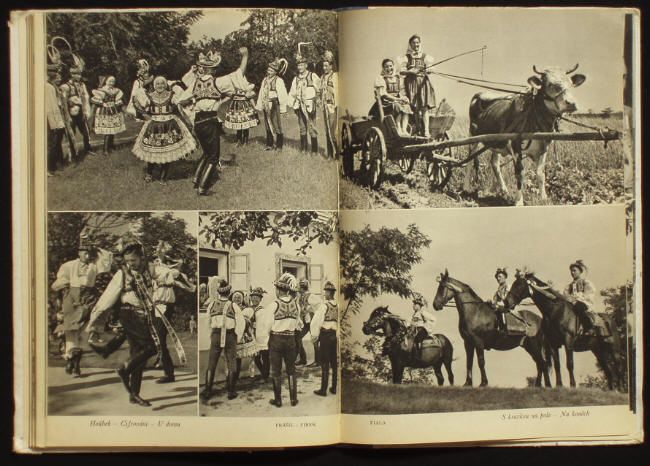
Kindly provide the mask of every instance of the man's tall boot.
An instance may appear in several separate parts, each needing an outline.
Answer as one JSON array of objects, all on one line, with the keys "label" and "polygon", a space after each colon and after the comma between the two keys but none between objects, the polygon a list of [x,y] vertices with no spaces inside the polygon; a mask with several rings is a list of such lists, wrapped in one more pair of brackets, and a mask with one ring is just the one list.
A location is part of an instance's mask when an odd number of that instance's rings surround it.
[{"label": "man's tall boot", "polygon": [[193,185],[194,189],[198,189],[199,185],[204,169],[206,165],[207,161],[205,157],[202,157],[199,161],[195,170],[194,176],[193,179]]},{"label": "man's tall boot", "polygon": [[106,344],[102,345],[98,345],[94,343],[90,342],[88,343],[91,349],[100,355],[104,359],[108,358],[114,352],[121,347],[121,346],[126,340],[126,336],[124,333],[120,333],[109,340]]},{"label": "man's tall boot", "polygon": [[278,135],[277,133],[276,144],[276,150],[281,151],[282,151],[283,143],[283,135],[284,134],[280,133]]},{"label": "man's tall boot", "polygon": [[297,381],[295,375],[289,375],[288,378],[289,385],[290,399],[291,406],[295,406],[298,404],[297,391]]},{"label": "man's tall boot", "polygon": [[312,136],[311,139],[311,152],[314,153],[318,153],[318,140],[316,136]]},{"label": "man's tall boot", "polygon": [[231,400],[236,398],[238,394],[237,395],[236,388],[237,376],[238,376],[237,372],[229,372],[227,376],[227,396],[228,400]]},{"label": "man's tall boot", "polygon": [[74,353],[71,352],[71,353],[66,360],[65,371],[68,374],[72,374],[74,366],[74,358],[73,360]]},{"label": "man's tall boot", "polygon": [[337,392],[338,378],[338,366],[333,366],[332,369],[332,384],[329,390],[331,394],[336,394]]},{"label": "man's tall boot", "polygon": [[302,134],[300,135],[301,141],[301,152],[307,152],[308,150],[308,146],[307,135],[302,135]]},{"label": "man's tall boot", "polygon": [[83,354],[81,349],[79,348],[78,348],[74,350],[73,363],[72,375],[76,378],[81,376],[80,363]]},{"label": "man's tall boot", "polygon": [[199,183],[198,192],[199,195],[207,195],[210,185],[213,176],[216,171],[216,164],[212,163],[208,163],[208,164],[204,171]]},{"label": "man's tall boot", "polygon": [[282,406],[281,389],[281,378],[273,376],[272,379],[274,398],[268,401],[270,404],[275,406],[279,408]]},{"label": "man's tall boot", "polygon": [[273,135],[271,131],[269,130],[267,130],[266,135],[266,145],[265,150],[269,151],[272,150],[273,150]]},{"label": "man's tall boot", "polygon": [[320,396],[325,396],[327,395],[327,391],[329,378],[329,368],[323,367],[321,371],[321,387],[319,390],[315,390],[314,393]]},{"label": "man's tall boot", "polygon": [[205,385],[204,389],[200,392],[200,398],[204,401],[209,400],[212,395],[212,389],[214,382],[215,374],[215,370],[207,369],[205,376]]},{"label": "man's tall boot", "polygon": [[131,392],[129,400],[131,404],[137,404],[141,406],[151,406],[150,402],[140,397],[140,391],[144,367],[135,370],[131,376]]}]

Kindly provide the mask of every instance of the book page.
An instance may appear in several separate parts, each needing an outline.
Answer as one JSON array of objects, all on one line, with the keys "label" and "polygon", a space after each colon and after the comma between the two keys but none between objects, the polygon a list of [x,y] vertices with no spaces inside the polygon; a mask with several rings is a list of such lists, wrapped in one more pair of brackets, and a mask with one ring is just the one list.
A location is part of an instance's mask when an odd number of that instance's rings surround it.
[{"label": "book page", "polygon": [[342,373],[342,438],[345,443],[382,445],[560,443],[634,443],[643,439],[640,387],[642,382],[641,325],[640,173],[634,169],[639,159],[639,13],[625,9],[374,8],[340,13],[341,69],[341,146],[340,217]]},{"label": "book page", "polygon": [[15,199],[27,202],[14,224],[16,251],[16,397],[18,403],[16,449],[20,451],[83,451],[264,448],[323,445],[339,442],[340,385],[338,381],[338,170],[335,158],[337,15],[329,11],[264,9],[52,11],[13,17],[14,128],[21,128],[13,154]]}]

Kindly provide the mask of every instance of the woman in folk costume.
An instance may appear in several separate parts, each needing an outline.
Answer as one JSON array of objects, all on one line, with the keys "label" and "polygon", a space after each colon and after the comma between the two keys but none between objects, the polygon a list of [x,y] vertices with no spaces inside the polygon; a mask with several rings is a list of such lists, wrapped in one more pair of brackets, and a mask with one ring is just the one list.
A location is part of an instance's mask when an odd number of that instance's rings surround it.
[{"label": "woman in folk costume", "polygon": [[400,60],[400,74],[404,76],[404,83],[406,95],[417,118],[422,127],[423,136],[430,137],[429,124],[430,111],[436,107],[436,102],[434,89],[429,76],[431,73],[431,67],[434,63],[433,57],[421,51],[421,39],[419,35],[415,34],[409,38],[409,46],[405,55]]},{"label": "woman in folk costume", "polygon": [[570,272],[573,280],[565,287],[564,294],[567,300],[573,304],[573,308],[585,331],[589,331],[593,327],[593,323],[589,313],[593,309],[594,301],[596,294],[596,289],[593,283],[585,277],[588,270],[587,267],[582,260],[577,260],[569,266]]},{"label": "woman in folk costume", "polygon": [[413,307],[414,313],[411,319],[411,326],[414,330],[414,348],[418,351],[420,351],[422,341],[428,336],[434,335],[435,331],[435,325],[436,319],[432,312],[427,310],[427,300],[420,294],[416,292],[413,301]]},{"label": "woman in folk costume", "polygon": [[283,273],[274,283],[276,290],[276,300],[269,305],[265,307],[263,317],[258,323],[256,338],[266,338],[268,345],[274,396],[269,402],[276,407],[282,407],[281,388],[281,373],[283,361],[287,372],[291,406],[298,405],[297,388],[297,383],[295,375],[295,362],[297,354],[295,337],[295,333],[301,329],[303,325],[300,315],[300,308],[296,298],[297,288],[297,280],[291,273]]},{"label": "woman in folk costume", "polygon": [[254,84],[249,83],[245,77],[235,83],[236,86],[235,93],[232,98],[225,116],[224,127],[236,130],[237,145],[242,146],[248,144],[249,136],[249,129],[258,125],[259,120],[255,106],[254,96],[255,98]]},{"label": "woman in folk costume", "polygon": [[337,152],[337,146],[336,142],[337,138],[338,110],[338,75],[334,70],[334,54],[330,51],[326,51],[323,56],[322,66],[323,68],[323,74],[321,77],[321,92],[320,90],[326,133],[327,157],[334,157]]},{"label": "woman in folk costume", "polygon": [[387,58],[382,61],[382,73],[376,79],[374,83],[375,102],[369,112],[369,116],[374,119],[380,120],[380,114],[377,99],[380,101],[383,109],[384,115],[391,115],[395,118],[399,132],[404,136],[408,135],[408,130],[409,116],[413,113],[407,96],[404,87],[404,79],[396,72],[393,60]]},{"label": "woman in folk costume", "polygon": [[114,76],[108,76],[103,84],[99,88],[92,91],[91,101],[96,107],[94,119],[94,130],[97,135],[104,135],[103,153],[106,154],[112,150],[114,146],[114,136],[126,130],[124,115],[122,111],[123,103],[123,93],[119,88],[115,87],[116,81]]},{"label": "woman in folk costume", "polygon": [[150,67],[148,61],[142,58],[137,61],[138,70],[137,71],[137,77],[133,84],[129,102],[126,109],[126,113],[134,117],[139,121],[144,119],[142,113],[138,110],[134,104],[134,98],[139,92],[143,90],[148,93],[152,92],[154,89],[154,77],[150,72]]},{"label": "woman in folk costume", "polygon": [[175,86],[174,90],[170,90],[168,82],[164,77],[159,76],[154,79],[152,92],[147,92],[144,88],[137,90],[132,100],[133,105],[140,113],[142,117],[146,120],[139,133],[132,150],[136,157],[146,162],[146,169],[145,182],[152,182],[156,165],[160,166],[159,182],[165,185],[170,164],[175,161],[185,158],[198,147],[190,131],[178,115],[176,104],[180,95],[179,86]]},{"label": "woman in folk costume", "polygon": [[241,55],[241,61],[238,69],[233,72],[223,76],[215,76],[217,67],[221,61],[221,53],[209,52],[206,56],[201,52],[197,63],[183,76],[182,80],[186,88],[180,99],[180,104],[188,107],[189,112],[194,115],[194,131],[203,151],[203,155],[197,164],[193,181],[193,185],[199,195],[207,195],[213,178],[220,166],[220,139],[222,132],[222,117],[219,111],[223,103],[234,96],[237,90],[246,88],[244,75],[248,62],[248,51],[247,47],[241,47],[239,51]]},{"label": "woman in folk costume", "polygon": [[96,329],[97,322],[105,312],[111,309],[118,302],[120,306],[119,319],[129,344],[130,356],[116,371],[128,393],[130,403],[142,406],[151,406],[150,402],[140,397],[140,393],[143,373],[146,364],[149,359],[162,351],[160,336],[157,329],[156,318],[160,318],[173,340],[181,365],[186,362],[185,353],[173,329],[163,314],[156,315],[156,307],[153,298],[155,283],[160,277],[154,264],[147,260],[142,243],[133,233],[126,233],[120,240],[120,247],[123,257],[123,264],[113,277],[92,311],[87,329],[90,333]]},{"label": "woman in folk costume", "polygon": [[240,306],[230,300],[231,286],[226,280],[211,276],[208,283],[209,297],[206,305],[210,320],[211,331],[208,367],[205,376],[205,386],[199,397],[204,401],[208,401],[211,397],[218,361],[223,352],[225,356],[227,369],[226,383],[228,400],[234,399],[237,395],[236,390],[236,354],[237,344],[244,332],[245,323]]},{"label": "woman in folk costume", "polygon": [[62,301],[63,315],[63,329],[65,337],[65,357],[66,361],[65,372],[78,378],[81,374],[80,365],[83,351],[81,347],[83,322],[87,320],[97,300],[97,295],[95,285],[96,278],[99,273],[110,270],[111,257],[110,252],[94,248],[87,233],[81,232],[78,250],[78,258],[62,264],[51,287],[52,291],[63,291],[64,296]]},{"label": "woman in folk costume", "polygon": [[[236,361],[235,380],[237,381],[239,378],[243,358],[252,358],[256,353],[256,348],[254,336],[253,322],[254,316],[254,309],[251,307],[246,305],[244,293],[240,291],[234,291],[231,297],[232,302],[240,307],[242,316],[245,322],[245,325],[243,334],[237,345],[236,352]],[[252,362],[250,367],[253,367]]]},{"label": "woman in folk costume", "polygon": [[267,68],[266,75],[261,84],[257,100],[256,107],[258,111],[263,112],[266,131],[266,145],[265,150],[273,150],[274,148],[281,151],[283,146],[282,114],[286,113],[287,105],[289,100],[285,84],[282,77],[286,71],[288,64],[287,60],[283,58],[279,58],[270,63]]},{"label": "woman in folk costume", "polygon": [[297,74],[294,78],[289,93],[289,100],[292,107],[298,118],[301,142],[301,151],[305,152],[309,152],[309,144],[308,137],[311,137],[311,153],[318,153],[318,131],[316,126],[317,118],[316,106],[320,98],[321,85],[321,81],[319,77],[308,69],[307,59],[299,51],[296,57]]},{"label": "woman in folk costume", "polygon": [[509,312],[505,304],[505,300],[509,290],[507,282],[508,275],[505,267],[496,269],[495,278],[498,284],[498,287],[491,302],[497,314],[497,321],[499,329],[504,332],[507,332],[506,312]]}]

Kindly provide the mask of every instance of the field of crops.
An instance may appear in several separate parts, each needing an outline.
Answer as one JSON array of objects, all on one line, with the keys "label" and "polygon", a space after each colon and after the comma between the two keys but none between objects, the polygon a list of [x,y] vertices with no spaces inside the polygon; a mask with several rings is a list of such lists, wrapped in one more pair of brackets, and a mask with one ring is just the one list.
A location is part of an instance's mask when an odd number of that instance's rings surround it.
[{"label": "field of crops", "polygon": [[[349,209],[469,206],[511,205],[514,201],[513,194],[516,188],[512,158],[502,158],[502,172],[510,193],[506,199],[496,195],[495,180],[490,163],[490,154],[484,154],[479,157],[480,165],[477,175],[473,164],[454,170],[450,181],[444,192],[431,192],[425,172],[425,162],[418,160],[411,174],[405,174],[392,162],[387,163],[382,186],[375,192],[362,186],[355,180],[342,180],[340,186],[340,207]],[[524,200],[526,205],[549,205],[590,204],[622,202],[624,195],[624,163],[623,144],[619,141],[610,141],[605,148],[603,142],[593,141],[556,141],[551,144],[547,157],[546,172],[546,188],[549,199],[543,200],[539,195],[536,179],[529,160],[524,160],[525,170]],[[622,114],[613,114],[607,117],[599,115],[575,115],[572,119],[588,125],[623,131]],[[452,140],[468,137],[469,120],[466,116],[457,117],[449,135]],[[563,121],[559,129],[564,132],[583,132],[588,130]],[[454,156],[461,158],[467,155],[468,147],[462,147],[454,152]]]}]

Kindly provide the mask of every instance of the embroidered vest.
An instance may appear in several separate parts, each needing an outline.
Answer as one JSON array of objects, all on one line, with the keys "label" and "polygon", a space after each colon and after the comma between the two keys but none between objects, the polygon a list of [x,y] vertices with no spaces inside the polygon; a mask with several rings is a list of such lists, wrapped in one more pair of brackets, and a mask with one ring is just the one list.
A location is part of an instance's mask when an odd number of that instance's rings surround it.
[{"label": "embroidered vest", "polygon": [[150,109],[151,115],[167,115],[173,113],[172,98],[173,94],[169,91],[165,91],[160,94],[153,92],[148,94],[151,104]]},{"label": "embroidered vest", "polygon": [[338,319],[338,309],[337,305],[326,302],[327,309],[326,310],[324,320],[325,322],[329,322],[334,321],[335,323]]},{"label": "embroidered vest", "polygon": [[310,313],[310,309],[309,300],[311,293],[307,292],[300,296],[298,301],[299,301],[301,311],[301,315],[303,319],[306,314]]},{"label": "embroidered vest", "polygon": [[411,54],[407,54],[407,69],[411,70],[411,69],[415,68],[419,70],[424,70],[425,68],[425,58],[426,54],[423,53],[420,57],[413,57]]},{"label": "embroidered vest", "polygon": [[228,318],[235,319],[235,314],[234,309],[230,301],[217,300],[211,308],[210,313],[210,317],[213,318],[224,314],[225,312],[225,317]]},{"label": "embroidered vest", "polygon": [[214,78],[210,77],[212,78],[204,80],[202,79],[197,79],[194,86],[192,94],[196,100],[209,99],[215,100],[220,99],[221,95],[219,91],[216,87],[214,82]]},{"label": "embroidered vest", "polygon": [[274,320],[295,319],[299,319],[299,309],[295,299],[294,299],[287,303],[281,300],[277,300],[278,307],[274,314]]},{"label": "embroidered vest", "polygon": [[334,103],[334,88],[333,77],[334,73],[333,72],[326,76],[323,76],[322,80],[321,85],[324,101],[327,103]]},{"label": "embroidered vest", "polygon": [[384,76],[384,80],[386,84],[386,93],[393,96],[399,96],[400,89],[399,88],[399,77],[395,76]]}]

